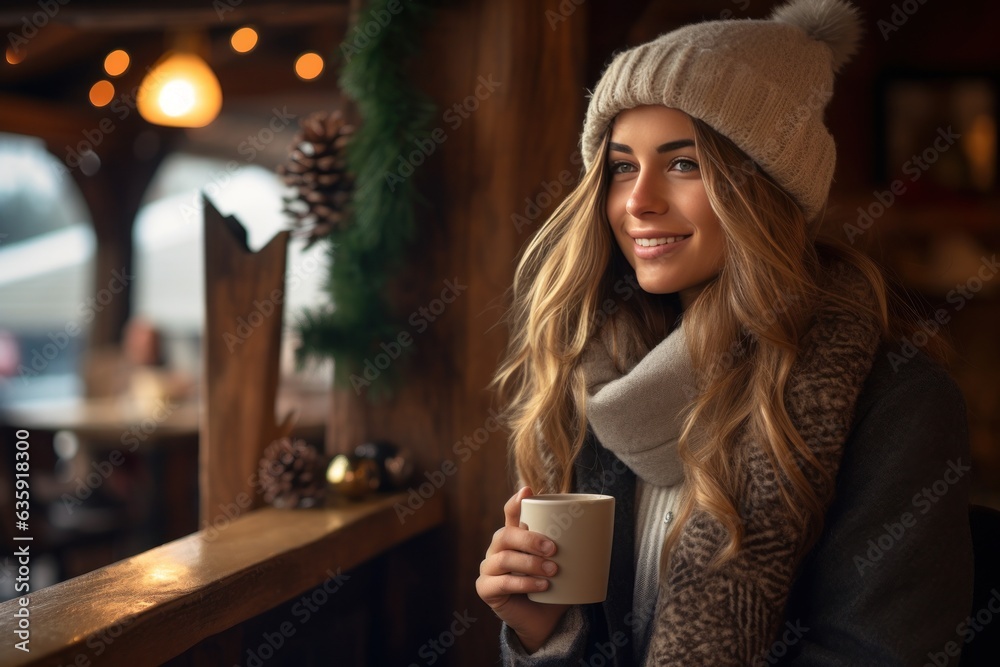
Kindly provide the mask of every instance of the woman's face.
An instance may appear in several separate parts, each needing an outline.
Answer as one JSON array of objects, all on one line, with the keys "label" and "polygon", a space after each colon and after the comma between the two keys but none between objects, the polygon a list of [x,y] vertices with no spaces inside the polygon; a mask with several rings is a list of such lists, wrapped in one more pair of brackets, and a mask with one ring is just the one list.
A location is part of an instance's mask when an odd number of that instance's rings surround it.
[{"label": "woman's face", "polygon": [[717,275],[723,263],[724,237],[720,223],[709,203],[696,156],[693,123],[688,115],[678,110],[662,106],[641,106],[620,112],[614,121],[607,158],[610,172],[610,182],[607,200],[607,216],[619,246],[636,273],[638,283],[647,292],[656,294],[679,293],[685,309],[707,283]]}]

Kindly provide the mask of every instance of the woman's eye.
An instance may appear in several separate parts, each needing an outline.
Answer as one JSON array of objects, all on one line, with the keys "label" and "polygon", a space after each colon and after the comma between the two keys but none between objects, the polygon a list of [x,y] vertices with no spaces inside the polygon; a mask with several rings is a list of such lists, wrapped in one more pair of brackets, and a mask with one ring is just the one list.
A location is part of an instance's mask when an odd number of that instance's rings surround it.
[{"label": "woman's eye", "polygon": [[675,160],[672,166],[678,167],[678,170],[685,173],[698,170],[698,164],[690,159],[684,158],[680,158]]},{"label": "woman's eye", "polygon": [[611,174],[617,174],[626,173],[632,170],[633,166],[627,162],[618,161],[611,164]]}]

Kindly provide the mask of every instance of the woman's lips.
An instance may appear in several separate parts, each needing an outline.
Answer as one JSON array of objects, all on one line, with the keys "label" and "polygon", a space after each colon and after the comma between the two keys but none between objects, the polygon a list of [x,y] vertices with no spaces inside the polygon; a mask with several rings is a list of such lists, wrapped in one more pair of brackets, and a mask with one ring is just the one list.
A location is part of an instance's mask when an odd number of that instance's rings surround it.
[{"label": "woman's lips", "polygon": [[653,259],[676,251],[686,244],[692,235],[686,235],[684,236],[669,236],[650,238],[634,238],[633,250],[636,257],[642,259]]}]

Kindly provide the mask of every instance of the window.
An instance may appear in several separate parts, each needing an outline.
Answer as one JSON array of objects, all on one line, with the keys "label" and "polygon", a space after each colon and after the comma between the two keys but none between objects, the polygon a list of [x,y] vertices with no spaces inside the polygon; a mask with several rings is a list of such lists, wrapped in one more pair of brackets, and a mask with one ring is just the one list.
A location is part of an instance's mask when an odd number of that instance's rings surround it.
[{"label": "window", "polygon": [[58,159],[47,152],[42,141],[32,137],[0,133],[0,402],[69,396],[80,392],[81,388],[76,371],[81,351],[85,348],[88,326],[87,297],[92,291],[95,245],[90,216],[75,184]]}]

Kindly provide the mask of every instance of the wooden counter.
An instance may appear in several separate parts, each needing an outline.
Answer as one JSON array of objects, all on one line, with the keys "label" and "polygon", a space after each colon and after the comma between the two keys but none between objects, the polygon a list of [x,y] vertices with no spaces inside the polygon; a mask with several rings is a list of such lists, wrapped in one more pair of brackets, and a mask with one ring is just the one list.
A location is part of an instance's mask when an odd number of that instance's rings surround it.
[{"label": "wooden counter", "polygon": [[[15,428],[50,431],[69,430],[84,438],[113,447],[119,446],[123,433],[141,426],[142,442],[150,445],[165,437],[198,436],[200,415],[203,408],[195,401],[157,402],[147,405],[122,397],[121,398],[75,399],[27,402],[0,406],[0,422]],[[322,434],[330,406],[330,394],[328,390],[303,392],[282,391],[277,394],[276,411],[283,415],[293,410],[297,412],[296,432]]]},{"label": "wooden counter", "polygon": [[30,594],[30,654],[15,649],[18,599],[0,604],[0,664],[10,666],[159,664],[177,656],[204,639],[228,629],[324,582],[331,596],[342,582],[336,577],[415,536],[440,525],[444,519],[443,493],[435,494],[401,524],[394,507],[406,502],[406,494],[398,493],[332,509],[304,510],[257,509],[232,521],[216,521],[215,526],[90,573]]}]

